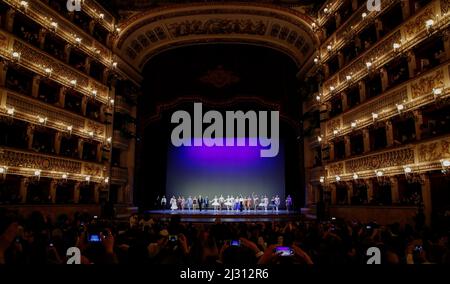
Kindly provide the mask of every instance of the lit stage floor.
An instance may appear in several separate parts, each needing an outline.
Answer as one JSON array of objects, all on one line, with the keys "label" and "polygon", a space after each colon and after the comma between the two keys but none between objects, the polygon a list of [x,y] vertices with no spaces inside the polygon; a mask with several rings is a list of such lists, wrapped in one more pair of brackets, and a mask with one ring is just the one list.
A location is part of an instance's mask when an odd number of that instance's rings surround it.
[{"label": "lit stage floor", "polygon": [[[266,211],[262,210],[253,211],[228,211],[226,210],[218,211],[210,209],[208,210],[183,210],[149,210],[145,212],[148,213],[152,216],[163,219],[168,219],[174,216],[180,216],[182,222],[215,222],[219,217],[222,222],[263,222],[289,220],[298,219],[301,215],[301,211],[290,211],[284,210],[274,211],[270,210]],[[311,217],[307,215],[307,219]]]}]

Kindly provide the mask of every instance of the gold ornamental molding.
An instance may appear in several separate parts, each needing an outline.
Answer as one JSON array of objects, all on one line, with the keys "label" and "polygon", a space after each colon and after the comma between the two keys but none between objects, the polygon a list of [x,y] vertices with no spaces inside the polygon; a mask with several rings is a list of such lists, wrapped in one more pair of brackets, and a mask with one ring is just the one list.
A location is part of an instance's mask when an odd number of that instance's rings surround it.
[{"label": "gold ornamental molding", "polygon": [[96,182],[103,182],[105,177],[106,169],[103,164],[91,163],[62,157],[58,157],[21,150],[15,150],[3,147],[0,147],[0,165],[6,172],[6,174],[11,174],[31,177],[35,176],[35,172],[38,171],[40,177],[46,177],[58,179],[62,178],[71,180],[86,181],[86,177],[89,177],[89,181]]},{"label": "gold ornamental molding", "polygon": [[341,181],[348,181],[353,180],[355,174],[360,178],[376,178],[375,171],[381,171],[384,176],[390,176],[404,174],[406,166],[410,169],[412,173],[422,173],[431,171],[442,170],[442,160],[450,158],[450,135],[445,136],[413,144],[403,147],[381,151],[364,156],[345,160],[329,164],[325,166],[325,177],[333,182],[337,176]]},{"label": "gold ornamental molding", "polygon": [[135,15],[120,25],[120,32],[114,42],[114,52],[131,65],[140,71],[151,58],[162,51],[180,46],[207,43],[243,43],[262,46],[278,50],[290,56],[296,63],[300,67],[310,58],[319,44],[319,40],[314,33],[311,26],[313,20],[306,15],[296,10],[269,5],[246,3],[198,3],[180,6],[171,6],[154,9]]},{"label": "gold ornamental molding", "polygon": [[[419,43],[428,38],[432,34],[449,27],[450,21],[450,15],[448,15],[449,5],[448,0],[437,0],[430,3],[426,6],[417,14],[413,16],[374,45],[369,49],[354,59],[337,73],[325,81],[321,90],[323,102],[327,101],[350,86],[354,83],[364,78],[373,70],[375,70],[395,59],[400,54],[404,54]],[[426,22],[430,20],[434,23],[427,29]],[[394,48],[394,43],[398,45],[398,48]],[[370,62],[371,68],[366,64]],[[351,80],[346,79],[351,77]]]},{"label": "gold ornamental molding", "polygon": [[[438,66],[423,73],[419,76],[401,84],[391,90],[374,98],[367,103],[362,104],[338,116],[327,121],[325,125],[323,141],[327,142],[333,139],[347,135],[353,132],[367,127],[375,123],[388,120],[405,112],[409,112],[418,109],[423,106],[434,102],[438,99],[448,98],[450,95],[450,63],[446,62]],[[400,113],[398,109],[399,104],[404,108]],[[439,90],[439,96],[433,93]],[[374,114],[378,115],[376,119],[372,118]]]}]

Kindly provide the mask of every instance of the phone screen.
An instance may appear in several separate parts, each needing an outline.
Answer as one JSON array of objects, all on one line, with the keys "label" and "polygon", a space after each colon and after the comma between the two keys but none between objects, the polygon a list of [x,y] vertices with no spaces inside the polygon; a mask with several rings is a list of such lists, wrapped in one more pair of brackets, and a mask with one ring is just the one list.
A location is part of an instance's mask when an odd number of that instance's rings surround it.
[{"label": "phone screen", "polygon": [[169,237],[169,241],[170,241],[174,242],[178,240],[177,236],[175,235],[170,235]]},{"label": "phone screen", "polygon": [[238,240],[231,240],[230,243],[231,246],[240,246],[240,241]]},{"label": "phone screen", "polygon": [[100,236],[99,234],[91,234],[90,236],[89,234],[89,238],[88,241],[92,243],[97,243],[101,241]]},{"label": "phone screen", "polygon": [[294,253],[295,252],[291,249],[293,248],[281,246],[275,249],[276,254],[277,253],[281,256],[292,256]]}]

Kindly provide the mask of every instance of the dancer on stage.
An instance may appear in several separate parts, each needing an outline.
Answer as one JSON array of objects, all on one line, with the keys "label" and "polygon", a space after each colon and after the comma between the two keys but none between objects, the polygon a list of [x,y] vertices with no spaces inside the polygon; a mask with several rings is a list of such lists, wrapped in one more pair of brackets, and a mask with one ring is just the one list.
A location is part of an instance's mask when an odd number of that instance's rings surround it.
[{"label": "dancer on stage", "polygon": [[182,196],[181,201],[181,210],[184,211],[186,201],[184,197],[185,196]]},{"label": "dancer on stage", "polygon": [[228,212],[231,208],[232,206],[232,205],[230,196],[228,195],[226,199],[225,205],[227,209]]},{"label": "dancer on stage", "polygon": [[293,201],[292,203],[292,199],[290,195],[288,195],[286,199],[286,210],[289,211],[291,209],[292,205]]},{"label": "dancer on stage", "polygon": [[209,200],[207,195],[204,200],[204,207],[206,211],[209,207]]},{"label": "dancer on stage", "polygon": [[194,196],[193,201],[193,210],[195,211],[197,207],[198,203],[198,201],[197,196]]},{"label": "dancer on stage", "polygon": [[222,194],[219,199],[220,209],[221,212],[224,206],[225,200]]},{"label": "dancer on stage", "polygon": [[218,199],[216,195],[213,200],[212,206],[214,207],[214,211],[218,211],[217,210],[220,205],[220,202],[219,204]]},{"label": "dancer on stage", "polygon": [[252,202],[252,198],[249,196],[247,196],[246,206],[246,210],[249,212],[251,209]]},{"label": "dancer on stage", "polygon": [[180,195],[177,200],[177,205],[178,209],[181,209],[181,202],[182,200]]},{"label": "dancer on stage", "polygon": [[177,209],[178,209],[177,204],[177,198],[176,200],[175,196],[173,196],[170,201],[171,206],[171,210],[173,211]]},{"label": "dancer on stage", "polygon": [[166,197],[164,195],[161,199],[161,207],[162,209],[166,209],[167,201]]},{"label": "dancer on stage", "polygon": [[204,201],[201,195],[200,194],[198,200],[199,210],[202,211]]},{"label": "dancer on stage", "polygon": [[233,210],[238,211],[239,211],[240,206],[239,201],[239,197],[237,194],[236,197],[234,200],[234,206]]},{"label": "dancer on stage", "polygon": [[275,201],[275,209],[277,213],[279,210],[280,203],[280,199],[278,195],[276,195],[275,198],[274,203]]},{"label": "dancer on stage", "polygon": [[253,194],[253,206],[256,213],[257,209],[257,208],[259,204],[258,201],[259,200],[258,196]]},{"label": "dancer on stage", "polygon": [[190,212],[193,206],[193,200],[191,196],[189,196],[187,202],[188,209]]}]

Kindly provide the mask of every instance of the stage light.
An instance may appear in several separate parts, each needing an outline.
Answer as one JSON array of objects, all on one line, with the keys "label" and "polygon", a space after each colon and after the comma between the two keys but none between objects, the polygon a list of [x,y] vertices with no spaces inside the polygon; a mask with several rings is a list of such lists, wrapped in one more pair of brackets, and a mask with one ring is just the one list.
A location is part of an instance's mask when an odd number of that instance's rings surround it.
[{"label": "stage light", "polygon": [[7,108],[7,114],[12,116],[12,114],[13,116],[15,112],[15,108],[13,107],[9,108]]},{"label": "stage light", "polygon": [[359,177],[357,173],[354,173],[353,175],[353,179],[356,180],[359,178]]},{"label": "stage light", "polygon": [[408,174],[412,172],[412,171],[411,167],[405,167],[404,170],[404,172]]}]

